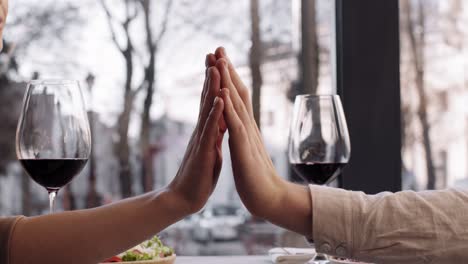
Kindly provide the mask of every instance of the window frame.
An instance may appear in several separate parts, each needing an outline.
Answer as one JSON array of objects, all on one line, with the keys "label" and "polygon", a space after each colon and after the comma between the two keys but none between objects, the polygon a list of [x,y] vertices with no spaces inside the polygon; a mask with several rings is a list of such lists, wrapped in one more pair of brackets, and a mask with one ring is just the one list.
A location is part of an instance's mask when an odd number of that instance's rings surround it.
[{"label": "window frame", "polygon": [[370,194],[386,191],[398,192],[402,189],[401,166],[401,136],[400,81],[399,4],[398,0],[387,0],[383,1],[367,0],[356,1],[342,0],[335,0],[335,61],[336,91],[341,96],[349,130],[351,142],[351,159],[344,172],[339,179],[339,186],[346,189],[363,191]]}]

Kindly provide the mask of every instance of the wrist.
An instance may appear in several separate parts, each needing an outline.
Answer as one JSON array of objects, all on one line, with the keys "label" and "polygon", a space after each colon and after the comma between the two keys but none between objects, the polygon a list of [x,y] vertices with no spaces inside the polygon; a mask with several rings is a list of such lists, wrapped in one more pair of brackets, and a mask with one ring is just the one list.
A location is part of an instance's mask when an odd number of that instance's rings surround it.
[{"label": "wrist", "polygon": [[263,219],[270,220],[272,216],[276,214],[277,211],[281,211],[281,209],[284,205],[283,202],[287,192],[285,184],[285,180],[279,176],[273,171],[269,176],[267,181],[262,184],[262,190],[258,192],[249,192],[256,194],[252,196],[248,195],[247,194],[245,204],[249,211],[254,215],[258,217]]},{"label": "wrist", "polygon": [[195,195],[190,195],[190,193],[182,189],[175,184],[171,183],[165,188],[172,202],[178,209],[182,213],[186,216],[193,214],[201,210],[207,201]]},{"label": "wrist", "polygon": [[264,204],[266,204],[264,216],[267,220],[268,219],[272,217],[272,215],[276,215],[278,211],[282,211],[280,210],[285,206],[289,206],[285,202],[288,195],[287,183],[288,183],[286,180],[275,174],[275,177],[273,177],[273,186],[272,195],[269,200],[270,201]]},{"label": "wrist", "polygon": [[158,203],[162,203],[165,207],[165,211],[170,213],[174,218],[178,220],[183,218],[191,214],[190,206],[180,194],[172,188],[168,186],[161,191],[158,195],[159,199]]}]

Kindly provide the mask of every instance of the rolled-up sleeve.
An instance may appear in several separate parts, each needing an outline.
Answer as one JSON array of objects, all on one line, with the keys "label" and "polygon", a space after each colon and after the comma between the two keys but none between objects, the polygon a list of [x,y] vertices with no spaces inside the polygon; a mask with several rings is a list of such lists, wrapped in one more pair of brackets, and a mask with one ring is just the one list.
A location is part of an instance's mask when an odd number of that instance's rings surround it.
[{"label": "rolled-up sleeve", "polygon": [[437,191],[426,191],[420,192],[406,191],[395,193],[386,192],[375,195],[367,195],[361,192],[356,192],[321,186],[310,185],[313,208],[313,239],[318,252],[327,254],[379,263],[463,263],[468,262],[468,190],[452,189]]}]

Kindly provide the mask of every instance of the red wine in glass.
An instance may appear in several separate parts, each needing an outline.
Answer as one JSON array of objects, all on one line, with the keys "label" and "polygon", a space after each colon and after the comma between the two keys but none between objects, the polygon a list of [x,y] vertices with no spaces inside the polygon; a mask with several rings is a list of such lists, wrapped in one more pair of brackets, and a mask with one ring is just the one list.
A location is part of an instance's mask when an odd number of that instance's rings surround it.
[{"label": "red wine in glass", "polygon": [[338,95],[298,95],[295,100],[293,116],[290,129],[289,148],[289,161],[294,172],[308,183],[323,185],[331,182],[340,174],[350,158],[350,144],[347,126],[340,99]]},{"label": "red wine in glass", "polygon": [[21,159],[19,160],[26,172],[30,175],[33,180],[44,187],[49,191],[56,191],[63,187],[71,181],[83,168],[87,164],[87,159]]},{"label": "red wine in glass", "polygon": [[321,185],[327,184],[334,180],[341,172],[346,163],[295,163],[291,165],[294,171],[303,179],[307,182],[316,184]]},{"label": "red wine in glass", "polygon": [[84,167],[89,157],[91,149],[91,137],[88,119],[81,90],[77,81],[69,80],[32,80],[28,85],[23,102],[23,106],[17,129],[16,140],[16,151],[18,159],[25,170],[33,180],[44,187],[49,192],[50,212],[53,211],[54,200],[58,191],[72,180]]}]

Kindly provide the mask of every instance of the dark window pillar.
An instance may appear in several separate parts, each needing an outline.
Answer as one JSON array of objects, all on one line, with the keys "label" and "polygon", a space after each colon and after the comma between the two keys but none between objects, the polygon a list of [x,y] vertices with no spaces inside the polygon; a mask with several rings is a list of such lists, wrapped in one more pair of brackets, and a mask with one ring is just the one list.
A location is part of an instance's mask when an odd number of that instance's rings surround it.
[{"label": "dark window pillar", "polygon": [[363,191],[367,193],[375,193],[383,191],[401,191],[401,171],[400,88],[399,65],[399,15],[398,0],[361,0],[357,1],[343,0],[336,0],[336,60],[337,91],[342,99],[351,138],[351,159],[341,179],[340,186],[346,189]]}]

